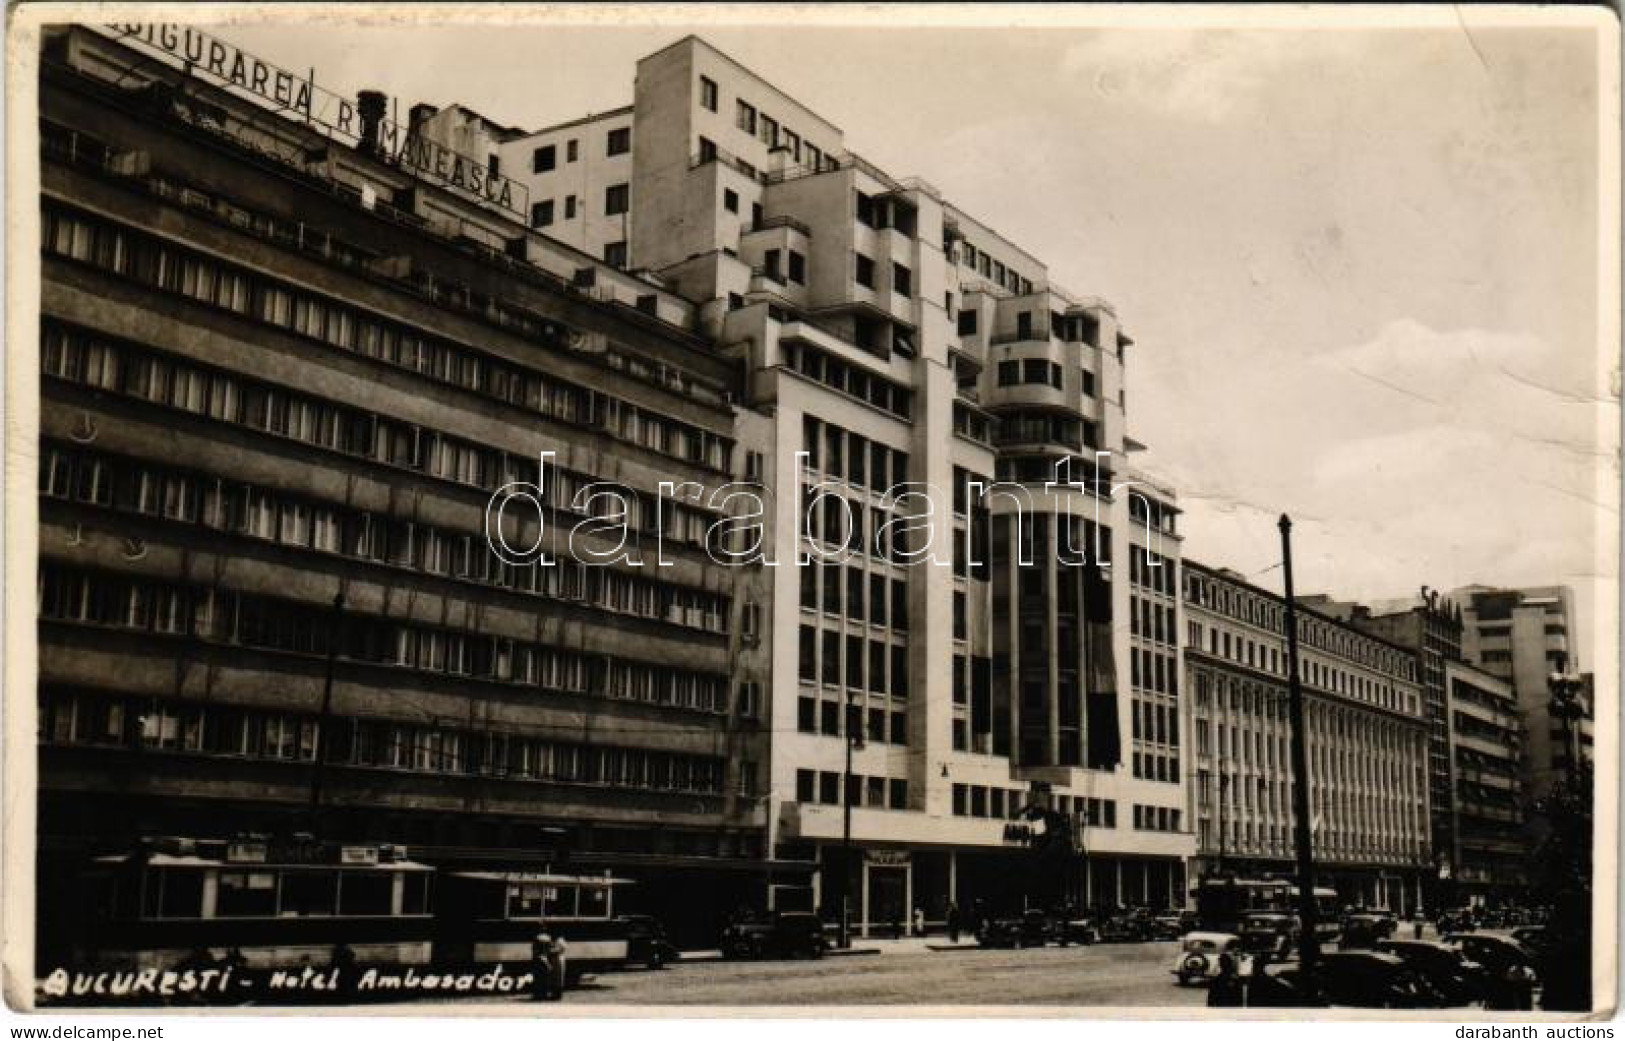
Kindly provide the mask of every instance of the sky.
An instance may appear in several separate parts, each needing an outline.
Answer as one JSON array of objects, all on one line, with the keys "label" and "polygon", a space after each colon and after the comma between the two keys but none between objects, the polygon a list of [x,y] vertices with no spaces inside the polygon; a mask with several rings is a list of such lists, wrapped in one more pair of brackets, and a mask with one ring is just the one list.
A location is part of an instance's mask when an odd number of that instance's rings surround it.
[{"label": "sky", "polygon": [[[1455,13],[1409,11],[1412,27],[1210,26],[1191,23],[951,28],[761,24],[749,26],[646,24],[657,8],[587,26],[226,26],[218,34],[339,92],[380,88],[401,102],[462,103],[503,124],[537,127],[630,103],[636,59],[694,31],[844,130],[848,147],[896,176],[921,175],[953,202],[1047,262],[1057,285],[1112,301],[1129,332],[1129,432],[1151,447],[1133,460],[1179,490],[1187,556],[1280,589],[1278,514],[1293,515],[1296,589],[1367,601],[1465,585],[1572,585],[1583,620],[1616,629],[1617,563],[1618,516],[1618,347],[1600,347],[1599,308],[1618,309],[1617,296],[1599,302],[1599,225],[1618,205],[1599,212],[1600,158],[1618,143],[1599,144],[1599,95],[1618,94],[1617,70],[1599,68],[1597,36],[1613,26],[1498,27],[1471,7]],[[1581,638],[1582,667],[1594,665],[1597,648]]]}]

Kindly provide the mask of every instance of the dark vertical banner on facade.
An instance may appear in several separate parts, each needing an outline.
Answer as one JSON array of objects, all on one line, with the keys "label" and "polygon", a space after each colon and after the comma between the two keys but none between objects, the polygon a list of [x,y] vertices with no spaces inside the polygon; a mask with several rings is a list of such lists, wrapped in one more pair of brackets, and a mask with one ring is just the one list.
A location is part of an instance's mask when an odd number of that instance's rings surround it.
[{"label": "dark vertical banner on facade", "polygon": [[1112,610],[1111,585],[1099,561],[1092,561],[1083,566],[1087,700],[1086,705],[1087,765],[1095,770],[1115,768],[1122,761],[1115,658],[1112,643]]}]

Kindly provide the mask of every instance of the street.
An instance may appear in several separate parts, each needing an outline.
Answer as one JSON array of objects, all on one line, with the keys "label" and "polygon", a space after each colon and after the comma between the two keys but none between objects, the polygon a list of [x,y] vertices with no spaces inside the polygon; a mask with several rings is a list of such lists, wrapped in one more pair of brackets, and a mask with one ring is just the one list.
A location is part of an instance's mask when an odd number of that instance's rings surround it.
[{"label": "street", "polygon": [[834,956],[819,961],[687,962],[659,971],[634,970],[602,976],[567,994],[564,1001],[574,1004],[683,1005],[865,1005],[1194,1006],[1206,1004],[1205,988],[1177,986],[1169,969],[1179,945],[1173,941],[1013,950],[954,949],[933,951],[920,942],[903,941],[878,954]]}]

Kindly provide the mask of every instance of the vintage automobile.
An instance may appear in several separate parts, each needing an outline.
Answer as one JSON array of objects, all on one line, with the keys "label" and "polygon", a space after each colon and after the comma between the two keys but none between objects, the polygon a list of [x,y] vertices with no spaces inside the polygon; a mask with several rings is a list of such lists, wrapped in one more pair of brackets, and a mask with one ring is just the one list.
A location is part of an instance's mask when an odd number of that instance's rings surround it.
[{"label": "vintage automobile", "polygon": [[626,926],[628,945],[627,963],[645,966],[649,969],[659,969],[679,958],[678,950],[670,943],[663,926],[657,919],[646,915],[624,915],[620,919]]},{"label": "vintage automobile", "polygon": [[1261,1007],[1302,1007],[1327,1005],[1362,1008],[1423,1009],[1440,1007],[1443,1001],[1434,990],[1399,958],[1371,950],[1325,951],[1317,963],[1313,993],[1308,994],[1300,967],[1295,964],[1269,971],[1249,988],[1249,1005]]},{"label": "vintage automobile", "polygon": [[1483,967],[1486,1009],[1527,1010],[1532,1006],[1533,991],[1541,983],[1537,956],[1514,941],[1500,936],[1457,933],[1444,936],[1441,942],[1460,950],[1464,956]]},{"label": "vintage automobile", "polygon": [[1478,926],[1473,912],[1468,907],[1442,911],[1436,919],[1436,927],[1441,934],[1455,932],[1473,932]]},{"label": "vintage automobile", "polygon": [[1241,969],[1241,960],[1245,955],[1240,938],[1233,934],[1206,932],[1190,932],[1183,937],[1180,951],[1176,956],[1170,970],[1175,975],[1179,985],[1188,986],[1197,981],[1206,981],[1218,975],[1221,956],[1228,953],[1238,961],[1238,973]]},{"label": "vintage automobile", "polygon": [[1397,919],[1378,913],[1355,911],[1343,917],[1340,938],[1341,945],[1345,948],[1372,948],[1378,941],[1389,938],[1393,935],[1397,927]]},{"label": "vintage automobile", "polygon": [[1140,942],[1150,939],[1149,923],[1130,914],[1117,914],[1105,917],[1101,921],[1099,929],[1099,938],[1101,942]]},{"label": "vintage automobile", "polygon": [[826,953],[828,945],[823,924],[815,914],[802,912],[775,912],[765,915],[745,917],[728,925],[722,935],[720,947],[724,957],[730,959],[796,958],[821,958]]},{"label": "vintage automobile", "polygon": [[1532,953],[1538,956],[1550,944],[1550,935],[1545,925],[1530,925],[1517,928],[1511,934],[1511,939]]},{"label": "vintage automobile", "polygon": [[1189,931],[1182,916],[1178,914],[1157,915],[1152,921],[1151,926],[1152,938],[1156,940],[1176,940]]},{"label": "vintage automobile", "polygon": [[1384,940],[1377,944],[1376,951],[1395,956],[1426,981],[1448,1006],[1467,1005],[1484,998],[1486,981],[1483,966],[1467,957],[1460,948],[1435,942],[1414,940]]},{"label": "vintage automobile", "polygon": [[1041,910],[1028,910],[1017,916],[1007,916],[987,919],[977,930],[976,939],[980,946],[994,948],[1017,948],[1046,945],[1056,938],[1056,930],[1049,916]]},{"label": "vintage automobile", "polygon": [[1238,929],[1244,949],[1250,953],[1276,957],[1284,957],[1290,954],[1297,941],[1299,926],[1297,916],[1276,912],[1255,912],[1243,916]]},{"label": "vintage automobile", "polygon": [[1057,918],[1052,924],[1052,933],[1056,942],[1062,946],[1073,944],[1088,945],[1098,942],[1101,936],[1094,920],[1086,917]]}]

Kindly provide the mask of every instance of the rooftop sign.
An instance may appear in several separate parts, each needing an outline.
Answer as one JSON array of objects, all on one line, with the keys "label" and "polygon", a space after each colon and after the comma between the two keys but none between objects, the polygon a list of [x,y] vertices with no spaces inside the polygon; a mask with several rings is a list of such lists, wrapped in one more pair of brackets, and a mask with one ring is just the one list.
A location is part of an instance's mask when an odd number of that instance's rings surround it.
[{"label": "rooftop sign", "polygon": [[338,143],[372,152],[383,160],[425,180],[442,185],[483,203],[495,205],[524,220],[528,198],[526,188],[491,170],[484,159],[463,155],[418,135],[386,118],[366,119],[353,100],[316,86],[314,72],[304,76],[294,74],[192,26],[151,23],[113,25],[111,29],[122,41],[139,43],[180,64],[188,74],[199,73],[248,95],[276,111],[290,113]]}]

